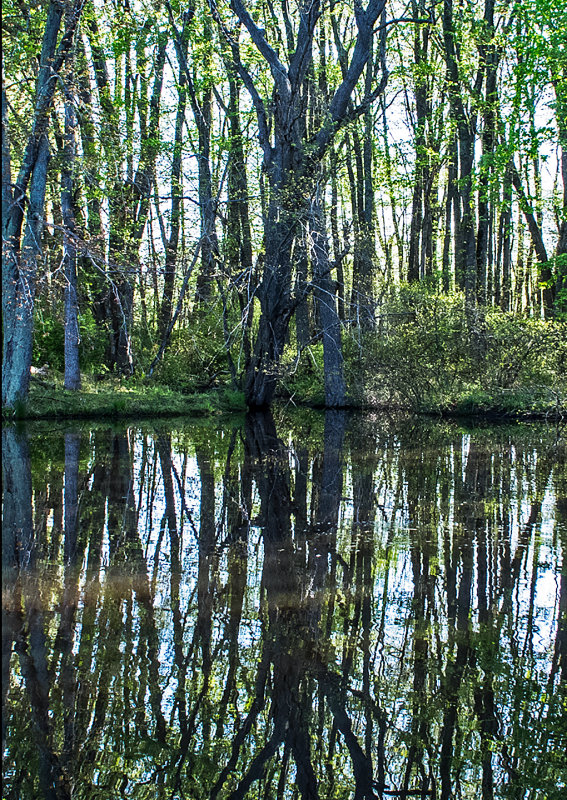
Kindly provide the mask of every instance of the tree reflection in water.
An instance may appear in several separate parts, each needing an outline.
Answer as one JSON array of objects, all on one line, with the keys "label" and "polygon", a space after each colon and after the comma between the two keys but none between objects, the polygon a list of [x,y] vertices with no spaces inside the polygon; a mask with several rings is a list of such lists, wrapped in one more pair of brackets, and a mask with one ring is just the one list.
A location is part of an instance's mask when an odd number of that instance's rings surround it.
[{"label": "tree reflection in water", "polygon": [[565,790],[567,634],[567,480],[564,444],[548,426],[461,430],[456,425],[408,422],[388,423],[329,410],[322,426],[316,413],[276,424],[270,413],[248,416],[244,427],[222,432],[204,424],[170,429],[96,429],[61,433],[3,431],[3,760],[5,798],[293,798],[560,798]]}]

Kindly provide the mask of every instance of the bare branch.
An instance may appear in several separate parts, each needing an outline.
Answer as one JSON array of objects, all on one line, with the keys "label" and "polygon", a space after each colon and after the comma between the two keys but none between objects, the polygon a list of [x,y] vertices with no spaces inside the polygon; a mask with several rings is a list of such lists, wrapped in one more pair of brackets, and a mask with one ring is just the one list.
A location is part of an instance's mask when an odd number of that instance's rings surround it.
[{"label": "bare branch", "polygon": [[265,37],[265,32],[256,25],[243,3],[242,0],[231,0],[231,7],[241,22],[247,29],[254,43],[259,51],[265,59],[270,67],[271,72],[280,94],[284,100],[290,98],[291,92],[290,82],[287,70],[280,60],[277,53],[268,43]]}]

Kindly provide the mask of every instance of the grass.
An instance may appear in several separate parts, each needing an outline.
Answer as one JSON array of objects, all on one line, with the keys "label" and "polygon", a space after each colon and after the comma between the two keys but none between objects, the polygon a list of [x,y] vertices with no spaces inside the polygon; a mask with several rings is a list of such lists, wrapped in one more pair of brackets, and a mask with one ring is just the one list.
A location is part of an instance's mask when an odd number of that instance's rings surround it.
[{"label": "grass", "polygon": [[179,416],[190,415],[210,415],[245,410],[243,394],[226,388],[215,389],[203,393],[185,394],[157,384],[135,384],[117,379],[109,379],[98,383],[86,376],[80,391],[68,391],[63,388],[62,375],[51,372],[47,381],[32,381],[27,401],[18,403],[14,409],[2,409],[2,420],[21,419],[108,418],[110,419]]},{"label": "grass", "polygon": [[[226,413],[243,413],[246,409],[243,394],[226,387],[186,394],[158,384],[134,385],[113,378],[97,384],[87,378],[83,380],[83,388],[78,392],[65,390],[60,376],[56,375],[48,382],[32,382],[27,402],[21,402],[13,409],[3,409],[2,415],[3,421],[18,419],[52,420],[57,419],[91,419],[160,418],[178,416],[208,416]],[[518,388],[513,390],[484,391],[475,386],[445,397],[441,403],[422,403],[419,409],[408,405],[407,410],[444,416],[469,416],[537,418],[561,417],[566,414],[564,397],[547,387]],[[279,396],[280,404],[288,405],[292,396],[292,405],[312,407],[321,405],[319,388],[314,380],[310,388],[299,382],[292,394],[284,390]],[[387,408],[397,404],[386,403]]]},{"label": "grass", "polygon": [[549,418],[556,419],[565,417],[567,410],[565,404],[565,394],[551,387],[539,386],[527,386],[510,389],[496,387],[489,391],[477,388],[465,389],[440,404],[433,406],[424,405],[421,410],[426,413],[437,413],[443,416],[474,416],[528,418],[538,419]]}]

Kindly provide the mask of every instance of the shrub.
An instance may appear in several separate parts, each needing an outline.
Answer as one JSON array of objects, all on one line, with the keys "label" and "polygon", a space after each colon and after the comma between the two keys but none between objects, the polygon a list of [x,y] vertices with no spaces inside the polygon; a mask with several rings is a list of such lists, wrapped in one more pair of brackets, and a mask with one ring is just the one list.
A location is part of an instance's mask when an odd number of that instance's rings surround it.
[{"label": "shrub", "polygon": [[99,372],[104,365],[107,339],[107,334],[106,329],[101,329],[101,325],[97,324],[90,309],[87,309],[79,314],[79,326],[80,336],[79,355],[81,371],[88,372]]},{"label": "shrub", "polygon": [[190,327],[174,330],[167,350],[155,376],[159,381],[174,389],[184,392],[191,392],[213,387],[227,381],[228,372],[222,327],[222,323],[215,314],[203,312],[198,320],[194,314]]},{"label": "shrub", "polygon": [[61,370],[64,368],[64,325],[57,317],[49,315],[45,315],[40,311],[35,315],[34,324],[32,359],[34,366],[40,366],[47,363],[52,369]]},{"label": "shrub", "polygon": [[567,327],[565,323],[518,317],[493,308],[476,312],[474,319],[467,319],[462,294],[438,295],[420,286],[403,286],[397,291],[392,291],[381,308],[377,329],[358,338],[348,337],[345,342],[346,369],[351,396],[359,403],[403,405],[418,410],[457,408],[461,410],[497,407],[503,410],[538,409],[556,403],[550,398],[564,395],[567,369]]},{"label": "shrub", "polygon": [[323,355],[323,346],[321,342],[316,342],[305,347],[299,356],[296,348],[290,345],[285,348],[281,364],[281,377],[279,385],[279,392],[285,397],[300,404],[315,406],[323,406],[325,401]]}]

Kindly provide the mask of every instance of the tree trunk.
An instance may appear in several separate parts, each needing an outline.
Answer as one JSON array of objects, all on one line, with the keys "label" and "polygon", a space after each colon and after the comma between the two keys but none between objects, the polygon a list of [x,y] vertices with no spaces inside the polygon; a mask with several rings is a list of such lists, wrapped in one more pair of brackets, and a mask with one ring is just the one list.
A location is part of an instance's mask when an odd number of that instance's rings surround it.
[{"label": "tree trunk", "polygon": [[[65,371],[64,384],[67,390],[79,390],[81,383],[79,357],[79,335],[77,277],[76,214],[74,199],[74,174],[76,159],[76,129],[77,123],[74,98],[72,94],[65,101],[65,125],[63,154],[61,170],[61,205],[64,228],[63,241],[63,259],[65,279],[64,302],[65,307],[64,338]],[[71,93],[71,86],[67,89]]]},{"label": "tree trunk", "polygon": [[[175,126],[175,134],[171,172],[171,205],[169,237],[165,238],[165,229],[161,229],[165,251],[164,286],[158,321],[158,334],[161,341],[164,337],[172,318],[173,308],[173,296],[182,212],[182,195],[183,191],[182,162],[183,129],[185,118],[187,91],[185,70],[180,64],[179,75],[178,103]],[[187,37],[182,35],[181,48],[187,53]],[[160,229],[163,224],[160,217]],[[159,216],[159,208],[156,209]]]},{"label": "tree trunk", "polygon": [[373,221],[374,215],[374,198],[372,182],[372,156],[370,136],[370,117],[368,111],[365,120],[364,140],[362,146],[357,131],[353,131],[353,145],[357,167],[356,186],[358,222],[355,235],[350,317],[353,322],[363,330],[368,330],[374,328],[375,318],[372,284],[375,251]]},{"label": "tree trunk", "polygon": [[[2,403],[11,407],[27,396],[32,356],[33,317],[38,264],[41,257],[41,238],[49,156],[48,128],[50,111],[56,86],[53,76],[59,74],[66,60],[82,9],[82,3],[76,2],[67,16],[66,29],[57,46],[57,40],[65,6],[58,2],[51,2],[48,9],[43,36],[39,70],[35,90],[33,118],[16,184],[12,184],[11,169],[11,147],[9,138],[7,101],[3,83],[2,96],[2,206],[3,210],[2,229],[3,251],[2,255],[3,331]],[[20,237],[25,218],[23,243]]]},{"label": "tree trunk", "polygon": [[238,43],[232,43],[230,56],[227,52],[223,57],[229,80],[229,101],[228,110],[230,137],[230,146],[228,168],[228,203],[226,232],[227,268],[230,285],[236,289],[240,312],[241,338],[245,369],[248,365],[251,351],[250,334],[253,316],[253,304],[250,290],[253,262],[252,235],[249,210],[248,183],[243,134],[240,115],[240,84],[236,66],[239,56]]},{"label": "tree trunk", "polygon": [[[216,228],[216,202],[213,196],[211,165],[212,89],[212,82],[210,78],[199,99],[191,82],[190,87],[190,97],[198,133],[199,148],[198,153],[198,188],[201,223],[202,248],[201,253],[201,269],[198,275],[195,298],[198,303],[207,303],[211,296],[219,250]],[[209,75],[211,70],[210,52],[205,52],[202,62],[199,66],[204,76]],[[212,33],[208,17],[205,15],[205,38],[210,40]]]},{"label": "tree trunk", "polygon": [[478,203],[478,223],[476,247],[477,269],[477,299],[482,304],[486,303],[488,284],[487,276],[490,229],[491,191],[490,180],[493,170],[492,161],[496,137],[496,125],[495,114],[498,99],[497,88],[497,73],[500,56],[494,44],[494,0],[486,0],[485,4],[483,36],[490,36],[489,41],[480,43],[479,52],[484,63],[485,77],[485,91],[483,117],[482,148],[482,155],[479,176]]},{"label": "tree trunk", "polygon": [[5,299],[3,327],[4,333],[3,388],[3,406],[13,406],[19,400],[25,399],[28,394],[32,356],[33,319],[38,263],[41,258],[41,236],[43,225],[43,216],[47,177],[47,170],[50,154],[47,136],[43,134],[32,177],[30,182],[29,201],[21,253],[10,252],[10,285]]},{"label": "tree trunk", "polygon": [[476,304],[476,251],[472,199],[472,176],[474,164],[474,138],[472,122],[463,104],[463,88],[460,74],[452,0],[444,0],[443,29],[444,53],[448,75],[448,83],[451,112],[456,125],[460,168],[459,176],[460,200],[461,210],[459,224],[455,226],[455,265],[458,283],[464,285],[466,306],[470,311]]},{"label": "tree trunk", "polygon": [[498,279],[495,283],[495,302],[505,311],[509,311],[511,307],[511,261],[512,239],[512,182],[510,166],[508,164],[504,177],[502,191],[502,206],[498,226],[497,261],[497,271]]},{"label": "tree trunk", "polygon": [[511,160],[510,168],[512,184],[518,196],[519,205],[526,221],[539,266],[539,280],[545,284],[543,292],[543,303],[546,317],[552,312],[555,296],[555,287],[553,283],[553,276],[550,266],[541,228],[529,199],[524,190],[521,179],[515,164]]},{"label": "tree trunk", "polygon": [[336,306],[335,289],[331,277],[328,247],[320,189],[319,187],[313,204],[310,218],[311,240],[311,251],[313,267],[313,278],[315,285],[315,294],[318,304],[323,337],[325,405],[330,408],[344,407],[346,394],[343,373],[343,360],[341,336],[341,325]]},{"label": "tree trunk", "polygon": [[248,405],[252,408],[260,408],[270,405],[276,388],[279,362],[284,348],[290,318],[293,310],[290,295],[291,271],[291,248],[297,221],[297,212],[278,207],[276,199],[272,198],[265,227],[266,252],[265,257],[264,277],[258,291],[262,311],[257,336],[246,377],[245,390]]},{"label": "tree trunk", "polygon": [[310,340],[309,307],[307,294],[305,290],[308,278],[308,259],[305,235],[301,230],[295,239],[293,256],[296,267],[296,293],[299,298],[297,304],[295,316],[296,338],[297,346],[299,351],[306,347]]},{"label": "tree trunk", "polygon": [[558,307],[562,311],[567,311],[567,88],[567,69],[564,64],[561,79],[556,81],[554,85],[556,98],[556,114],[561,155],[561,174],[563,186],[562,199],[562,207],[560,213],[559,233],[556,248],[556,269],[555,284],[553,292],[553,300],[557,300]]},{"label": "tree trunk", "polygon": [[337,177],[338,161],[336,148],[332,148],[330,154],[331,184],[331,207],[330,211],[331,231],[333,247],[333,255],[337,270],[337,289],[338,311],[339,318],[343,323],[345,320],[345,282],[339,235],[338,214],[338,184]]},{"label": "tree trunk", "polygon": [[453,212],[456,200],[457,160],[458,157],[456,139],[452,136],[450,142],[450,148],[448,157],[447,176],[447,184],[445,204],[445,226],[443,243],[442,262],[442,272],[443,290],[446,294],[450,291],[452,283],[451,270],[451,248]]},{"label": "tree trunk", "polygon": [[[427,148],[426,128],[430,109],[428,97],[427,63],[428,59],[429,27],[417,25],[414,32],[414,62],[416,70],[414,85],[416,122],[414,131],[415,139],[415,159],[414,182],[408,261],[408,282],[415,282],[424,277],[426,260],[424,244],[424,228],[427,200],[426,186],[428,182],[430,169]],[[424,14],[423,2],[412,1],[412,12],[415,18]]]}]

